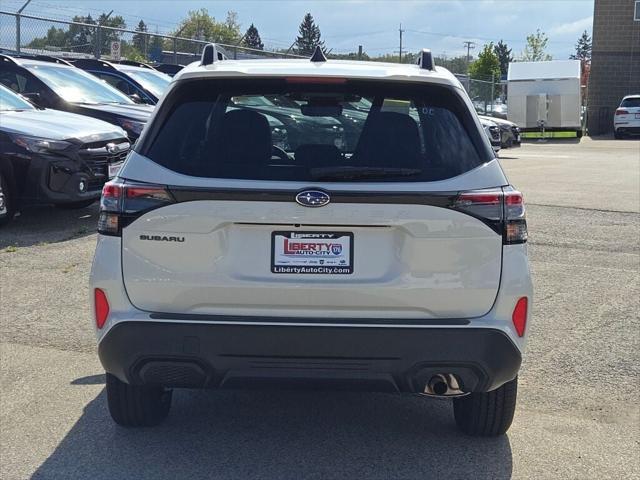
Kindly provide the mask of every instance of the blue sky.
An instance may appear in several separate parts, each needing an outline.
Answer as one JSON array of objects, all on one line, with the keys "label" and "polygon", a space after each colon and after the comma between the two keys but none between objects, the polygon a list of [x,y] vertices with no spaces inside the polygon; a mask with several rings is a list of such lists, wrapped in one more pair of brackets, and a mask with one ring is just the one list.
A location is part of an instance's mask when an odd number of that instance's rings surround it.
[{"label": "blue sky", "polygon": [[[202,1],[181,0],[33,0],[24,13],[67,19],[75,14],[98,13],[113,9],[115,14],[123,15],[131,29],[142,17],[153,32],[157,28],[162,33],[170,31],[189,10],[205,7],[217,19],[224,19],[228,10],[235,10],[244,29],[253,22],[257,27],[267,47],[288,47],[295,38],[300,21],[306,12],[311,12],[319,26],[327,46],[337,52],[355,51],[360,43],[371,56],[398,50],[398,29],[401,22],[404,30],[403,47],[413,51],[429,47],[438,55],[445,54],[450,57],[464,53],[463,40],[473,40],[480,46],[488,41],[505,39],[517,57],[524,47],[526,35],[539,28],[547,33],[550,39],[548,50],[556,59],[565,59],[573,52],[576,41],[584,29],[592,33],[593,0],[411,0],[403,1],[363,0],[287,1],[265,0]],[[0,9],[14,12],[26,0],[1,0]]]}]

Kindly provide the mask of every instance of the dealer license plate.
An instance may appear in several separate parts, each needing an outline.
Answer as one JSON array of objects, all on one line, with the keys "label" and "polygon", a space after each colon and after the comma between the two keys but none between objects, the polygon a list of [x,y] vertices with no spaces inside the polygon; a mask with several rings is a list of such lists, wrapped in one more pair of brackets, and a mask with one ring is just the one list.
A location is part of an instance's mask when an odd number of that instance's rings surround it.
[{"label": "dealer license plate", "polygon": [[353,260],[354,236],[352,232],[288,231],[273,231],[272,235],[271,256],[271,273],[286,274],[353,274]]}]

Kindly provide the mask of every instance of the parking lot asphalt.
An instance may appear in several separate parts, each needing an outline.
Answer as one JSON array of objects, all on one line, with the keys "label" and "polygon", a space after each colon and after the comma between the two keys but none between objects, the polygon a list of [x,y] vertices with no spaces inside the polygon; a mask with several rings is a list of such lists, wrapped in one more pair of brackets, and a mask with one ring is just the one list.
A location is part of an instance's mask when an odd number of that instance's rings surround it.
[{"label": "parking lot asphalt", "polygon": [[46,208],[26,211],[0,234],[0,479],[91,479],[262,478],[266,479],[419,478],[528,478],[617,479],[640,478],[640,145],[640,141],[587,140],[530,144],[502,152],[502,163],[511,181],[523,191],[527,203],[530,233],[529,249],[535,286],[534,319],[520,380],[516,418],[507,436],[495,439],[471,438],[457,433],[448,401],[385,394],[254,391],[177,391],[169,420],[156,428],[132,430],[114,426],[107,411],[102,370],[96,355],[88,304],[88,274],[95,241],[96,206],[72,212]]}]

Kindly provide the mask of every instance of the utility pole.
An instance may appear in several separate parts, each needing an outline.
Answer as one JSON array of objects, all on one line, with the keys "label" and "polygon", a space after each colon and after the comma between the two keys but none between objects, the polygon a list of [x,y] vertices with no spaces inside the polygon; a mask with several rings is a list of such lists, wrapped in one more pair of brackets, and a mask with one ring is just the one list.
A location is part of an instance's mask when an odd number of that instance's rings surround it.
[{"label": "utility pole", "polygon": [[404,30],[403,31],[402,26],[400,23],[399,30],[399,63],[402,63],[402,38]]},{"label": "utility pole", "polygon": [[470,49],[476,48],[475,47],[475,43],[471,41],[466,41],[462,44],[467,47],[466,66],[467,77],[466,79],[467,87],[466,89],[468,93],[470,90],[470,78],[469,74],[470,54]]},{"label": "utility pole", "polygon": [[106,16],[99,21],[96,30],[96,42],[94,51],[94,55],[96,59],[100,59],[101,55],[102,41],[102,26],[104,22],[106,22],[113,12],[112,9]]},{"label": "utility pole", "polygon": [[16,51],[19,55],[20,54],[21,48],[21,33],[20,29],[21,25],[21,15],[20,15],[32,0],[27,0],[21,8],[17,11],[16,18]]},{"label": "utility pole", "polygon": [[470,60],[470,49],[474,49],[475,47],[475,42],[471,41],[464,41],[463,44],[467,49],[466,63],[467,67],[467,74],[468,76],[468,72]]}]

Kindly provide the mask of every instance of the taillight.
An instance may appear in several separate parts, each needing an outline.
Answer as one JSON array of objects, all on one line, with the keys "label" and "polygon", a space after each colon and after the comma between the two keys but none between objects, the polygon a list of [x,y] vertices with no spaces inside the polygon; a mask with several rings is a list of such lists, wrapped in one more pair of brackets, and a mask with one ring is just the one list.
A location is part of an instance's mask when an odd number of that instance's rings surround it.
[{"label": "taillight", "polygon": [[98,232],[105,235],[120,236],[123,228],[137,218],[147,212],[174,202],[174,198],[166,187],[160,185],[124,182],[119,180],[104,184],[100,205],[100,213],[98,225]]},{"label": "taillight", "polygon": [[615,111],[615,115],[625,115],[629,113],[627,110],[620,108],[619,108]]},{"label": "taillight", "polygon": [[108,301],[106,295],[104,291],[98,288],[94,289],[94,295],[95,315],[96,325],[100,330],[104,325],[108,317],[110,309]]},{"label": "taillight", "polygon": [[524,203],[522,194],[509,186],[504,188],[463,192],[458,195],[454,201],[453,208],[471,215],[481,220],[503,236],[503,243],[508,244],[523,243],[527,241],[527,228]]},{"label": "taillight", "polygon": [[512,321],[518,335],[520,338],[524,335],[526,326],[528,303],[527,297],[521,297],[516,303],[513,312],[512,317]]}]

